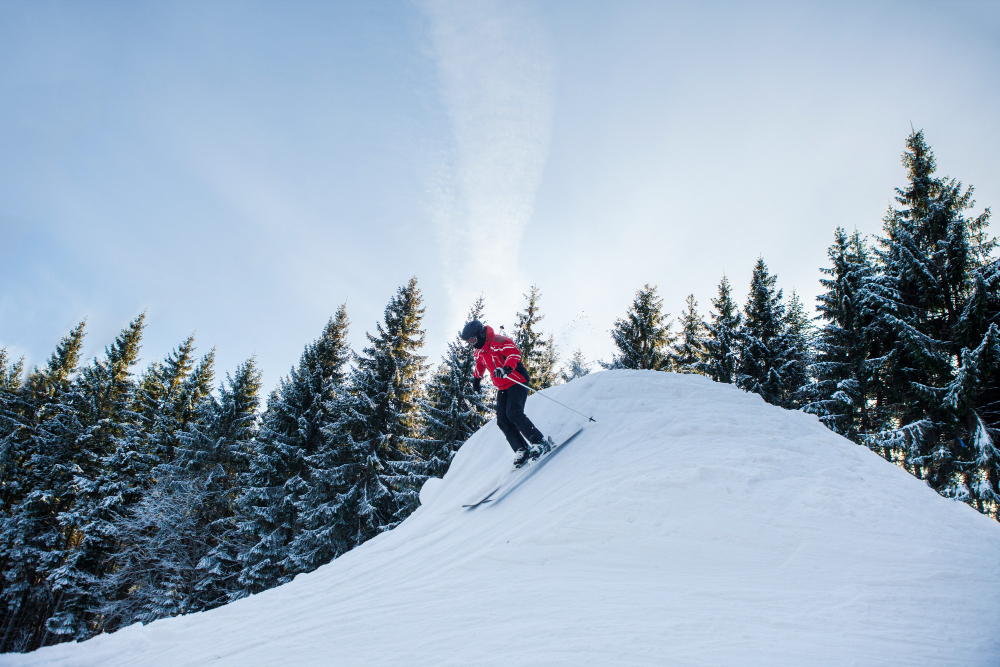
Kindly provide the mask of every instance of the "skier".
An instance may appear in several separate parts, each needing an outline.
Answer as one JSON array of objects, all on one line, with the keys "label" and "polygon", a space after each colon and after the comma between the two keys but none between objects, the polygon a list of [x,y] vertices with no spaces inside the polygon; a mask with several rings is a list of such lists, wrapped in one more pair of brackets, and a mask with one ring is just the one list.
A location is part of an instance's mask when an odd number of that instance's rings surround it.
[{"label": "skier", "polygon": [[525,386],[531,379],[522,362],[520,352],[512,340],[505,336],[496,334],[491,326],[484,326],[478,319],[465,324],[461,337],[475,349],[476,367],[473,373],[473,389],[481,392],[481,378],[485,372],[490,371],[492,381],[498,390],[496,407],[497,423],[515,453],[514,467],[518,468],[537,458],[553,445],[551,438],[545,438],[524,413],[528,390]]}]

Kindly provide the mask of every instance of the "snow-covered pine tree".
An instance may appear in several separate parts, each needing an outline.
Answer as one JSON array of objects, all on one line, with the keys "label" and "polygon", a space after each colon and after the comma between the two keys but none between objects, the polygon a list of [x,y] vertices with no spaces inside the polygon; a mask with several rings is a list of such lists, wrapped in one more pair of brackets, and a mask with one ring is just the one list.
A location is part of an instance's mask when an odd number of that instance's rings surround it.
[{"label": "snow-covered pine tree", "polygon": [[114,559],[115,565],[100,579],[92,583],[94,595],[102,601],[99,611],[104,632],[112,632],[137,622],[148,623],[158,619],[195,611],[193,603],[200,574],[196,566],[209,549],[210,534],[204,529],[203,508],[210,494],[204,478],[193,476],[166,476],[157,481],[127,514],[116,517],[115,530],[119,546]]},{"label": "snow-covered pine tree", "polygon": [[177,450],[187,475],[184,481],[189,485],[199,483],[204,485],[204,496],[198,509],[201,529],[208,537],[201,537],[208,550],[198,562],[199,578],[187,606],[190,611],[210,609],[243,596],[238,577],[242,567],[239,561],[240,550],[249,546],[243,542],[233,507],[240,492],[239,481],[248,471],[249,455],[257,434],[257,414],[260,404],[261,373],[257,367],[255,358],[251,357],[237,367],[234,376],[227,373],[226,381],[219,386],[220,399],[202,403],[205,414],[181,439],[185,448]]},{"label": "snow-covered pine tree", "polygon": [[240,530],[242,547],[238,557],[242,567],[238,579],[238,587],[229,595],[239,597],[262,591],[289,580],[306,567],[302,562],[311,558],[302,543],[293,548],[292,543],[303,529],[301,514],[316,506],[314,472],[308,459],[322,450],[326,442],[325,432],[335,421],[337,414],[334,400],[338,387],[343,383],[349,354],[346,338],[349,322],[343,304],[328,323],[319,339],[305,348],[298,364],[270,395],[240,483],[242,490],[236,502],[235,512]]},{"label": "snow-covered pine tree", "polygon": [[873,314],[867,296],[866,286],[876,273],[868,246],[856,230],[850,237],[842,228],[838,227],[828,254],[832,266],[820,270],[828,277],[819,281],[826,291],[818,297],[820,317],[826,322],[818,332],[814,347],[814,359],[810,368],[814,381],[807,390],[809,402],[803,410],[815,414],[832,430],[860,443],[865,433],[884,430],[876,409],[879,404],[875,381],[876,365],[870,359],[880,357],[878,342],[871,329]]},{"label": "snow-covered pine tree", "polygon": [[736,384],[746,391],[760,394],[767,402],[787,408],[797,407],[796,393],[803,383],[801,372],[804,362],[796,322],[789,321],[787,309],[783,302],[782,290],[774,288],[778,276],[770,274],[762,257],[755,265],[747,301],[743,311],[743,319],[738,334],[738,362],[736,370]]},{"label": "snow-covered pine tree", "polygon": [[344,541],[338,534],[340,526],[331,508],[339,505],[339,495],[344,489],[328,485],[331,466],[335,457],[331,457],[330,433],[335,430],[342,417],[340,402],[343,398],[348,375],[348,365],[352,355],[347,339],[349,324],[345,305],[341,305],[316,345],[317,366],[316,387],[322,387],[324,415],[321,428],[314,448],[310,448],[305,458],[305,469],[285,484],[286,491],[291,499],[296,516],[296,528],[283,565],[288,578],[302,572],[308,572],[328,562],[345,550]]},{"label": "snow-covered pine tree", "polygon": [[[283,491],[284,484],[292,474],[290,470],[297,454],[274,435],[278,428],[268,428],[267,437],[258,436],[248,453],[247,468],[239,479],[240,489],[234,507],[239,535],[239,549],[237,557],[240,566],[234,598],[240,598],[266,590],[279,584],[283,573],[281,564],[287,555],[287,546],[292,538],[294,529],[292,522],[290,504],[285,502]],[[261,431],[268,420],[277,427],[279,406],[285,401],[294,400],[294,374],[283,379],[277,388],[270,393],[266,404],[274,410],[266,409],[261,419]]]},{"label": "snow-covered pine tree", "polygon": [[[19,444],[15,438],[15,433],[25,420],[23,405],[24,401],[19,391],[22,385],[23,365],[23,358],[18,362],[10,362],[6,347],[1,347],[0,352],[0,513],[0,521],[4,520],[9,512],[12,500],[16,497],[21,486],[17,480],[20,475],[20,467],[26,459],[30,450],[30,440],[26,433],[21,436]],[[2,586],[0,586],[0,600],[2,600]]]},{"label": "snow-covered pine tree", "polygon": [[404,285],[385,308],[384,324],[376,324],[376,335],[366,334],[371,345],[355,356],[356,366],[337,401],[341,421],[328,431],[330,447],[315,459],[314,471],[328,490],[327,495],[332,501],[316,510],[326,518],[324,543],[330,557],[356,546],[385,530],[393,528],[417,507],[419,485],[426,479],[413,450],[419,440],[421,386],[426,367],[424,357],[417,355],[424,342],[424,332],[419,328],[424,311],[416,277]]},{"label": "snow-covered pine tree", "polygon": [[774,288],[778,276],[770,275],[763,258],[759,258],[755,266],[738,338],[739,358],[736,371],[736,384],[746,391],[760,394],[767,402],[778,403],[785,388],[777,369],[780,364],[774,343],[781,335],[785,313],[781,291]]},{"label": "snow-covered pine tree", "polygon": [[75,378],[82,351],[86,320],[83,320],[62,339],[46,365],[43,369],[34,368],[25,382],[25,390],[37,399],[46,398],[50,399],[66,392]]},{"label": "snow-covered pine tree", "polygon": [[976,271],[972,290],[957,327],[961,343],[960,365],[944,396],[944,405],[964,432],[958,435],[965,447],[961,448],[957,474],[948,494],[964,501],[996,520],[1000,520],[1000,453],[996,444],[1000,441],[1000,323],[1000,259]]},{"label": "snow-covered pine tree", "polygon": [[954,385],[968,355],[985,343],[989,349],[988,336],[969,337],[963,321],[980,272],[988,265],[997,242],[988,236],[989,210],[971,219],[965,213],[973,208],[972,191],[953,179],[935,176],[936,161],[922,131],[914,131],[907,139],[903,162],[910,181],[905,189],[897,189],[896,204],[886,215],[877,253],[882,270],[868,290],[877,309],[874,325],[887,341],[879,376],[891,427],[869,439],[874,446],[901,451],[905,467],[944,495],[974,502],[967,480],[975,476],[968,445],[981,432],[974,393],[957,400]]},{"label": "snow-covered pine tree", "polygon": [[657,287],[646,284],[643,288],[637,291],[636,296],[624,319],[617,319],[611,333],[618,351],[610,363],[601,363],[607,368],[662,370],[673,370],[674,360],[671,348],[674,341],[668,314],[662,311],[662,300],[657,293]]},{"label": "snow-covered pine tree", "polygon": [[539,352],[539,358],[537,362],[538,372],[537,380],[532,375],[533,385],[539,389],[543,389],[557,384],[560,380],[560,376],[557,370],[559,363],[559,355],[557,346],[553,335],[549,334]]},{"label": "snow-covered pine tree", "polygon": [[796,291],[793,288],[786,310],[782,339],[785,364],[782,373],[787,389],[782,403],[783,407],[791,409],[801,408],[806,401],[811,378],[809,371],[813,358],[813,343],[815,335],[815,329]]},{"label": "snow-covered pine tree", "polygon": [[702,345],[702,340],[705,336],[706,326],[697,311],[697,301],[692,293],[686,299],[686,309],[681,312],[680,323],[681,329],[676,346],[676,366],[678,371],[684,373],[700,373],[705,356],[705,350]]},{"label": "snow-covered pine tree", "polygon": [[69,461],[62,460],[60,472],[70,479],[66,487],[66,507],[57,514],[58,527],[51,535],[60,564],[46,577],[56,601],[53,613],[46,623],[40,645],[68,639],[84,639],[101,630],[102,622],[94,584],[106,574],[110,559],[118,545],[117,521],[128,514],[149,487],[154,458],[144,447],[137,410],[137,384],[131,369],[137,361],[145,317],[143,313],[125,328],[101,358],[86,367],[63,397],[57,409],[41,426],[46,449],[73,452]]},{"label": "snow-covered pine tree", "polygon": [[156,455],[159,462],[165,464],[173,464],[174,436],[176,429],[171,428],[173,409],[185,378],[190,372],[194,363],[194,338],[192,334],[161,362],[152,362],[139,378],[138,409],[146,434],[149,451]]},{"label": "snow-covered pine tree", "polygon": [[16,392],[21,386],[24,367],[24,359],[22,356],[19,361],[11,362],[6,346],[0,349],[0,391],[7,392]]},{"label": "snow-covered pine tree", "polygon": [[28,420],[26,413],[33,412],[22,394],[23,356],[19,362],[11,362],[6,347],[0,349],[0,512],[0,522],[6,515],[21,485],[17,482],[21,467],[29,455],[31,442],[27,429],[15,436],[15,432],[22,428]]},{"label": "snow-covered pine tree", "polygon": [[177,459],[176,450],[183,435],[189,426],[195,427],[201,415],[201,403],[210,400],[210,387],[214,377],[215,349],[210,350],[196,365],[194,354],[194,337],[192,334],[161,362],[151,364],[140,379],[140,394],[141,410],[149,451],[155,455],[163,468],[160,474],[176,474],[182,462]]},{"label": "snow-covered pine tree", "polygon": [[8,382],[8,391],[0,393],[5,400],[0,417],[0,503],[0,607],[3,612],[0,639],[0,652],[27,651],[39,646],[45,633],[45,623],[55,610],[57,600],[49,577],[60,564],[66,553],[66,533],[59,520],[61,512],[72,509],[75,499],[74,468],[75,442],[57,439],[42,426],[63,417],[60,410],[65,394],[72,386],[80,356],[85,327],[82,322],[60,342],[45,368],[33,369],[22,387]]},{"label": "snow-covered pine tree", "polygon": [[[137,446],[156,464],[149,475],[134,478],[143,497],[134,499],[131,504],[154,512],[173,505],[172,489],[193,484],[204,491],[204,484],[192,478],[183,468],[184,439],[189,429],[198,429],[202,418],[207,416],[212,402],[209,388],[214,376],[214,348],[196,364],[194,356],[194,336],[189,336],[178,348],[170,353],[163,362],[151,364],[140,378],[136,409],[137,416],[141,421],[141,441]],[[111,630],[139,619],[110,611],[116,609],[142,608],[145,621],[189,611],[195,573],[193,565],[182,573],[178,564],[173,565],[175,572],[160,577],[145,570],[158,568],[162,562],[155,552],[176,537],[156,533],[154,529],[169,530],[169,521],[157,528],[147,520],[134,517],[131,509],[116,516],[112,519],[117,537],[114,552],[108,555],[103,567],[107,575],[96,587],[100,592],[102,620],[113,625],[102,629]],[[202,527],[202,533],[196,538],[186,534],[175,551],[182,550],[195,561],[208,550],[203,546],[211,540],[206,519],[198,513],[184,518]],[[208,509],[207,496],[194,506],[200,512]],[[128,572],[142,573],[143,581],[131,581]]]},{"label": "snow-covered pine tree", "polygon": [[19,361],[8,364],[6,349],[0,349],[0,438],[0,497],[0,507],[8,510],[14,500],[7,494],[12,488],[11,481],[31,457],[36,442],[38,425],[52,406],[69,387],[77,369],[83,340],[85,321],[81,323],[62,339],[44,369],[34,368],[22,382],[23,370],[23,356]]},{"label": "snow-covered pine tree", "polygon": [[[472,384],[475,361],[474,350],[462,340],[460,332],[448,346],[447,352],[427,385],[425,398],[420,401],[422,429],[422,438],[416,450],[426,465],[426,475],[442,478],[459,447],[492,417],[493,409],[486,399],[484,392],[473,392]],[[483,300],[480,296],[471,308],[466,321],[483,319]]]},{"label": "snow-covered pine tree", "polygon": [[705,326],[705,333],[701,340],[701,346],[704,351],[703,358],[698,367],[700,371],[717,382],[734,383],[738,360],[738,336],[742,321],[741,314],[736,303],[732,298],[730,284],[725,274],[718,285],[718,296],[711,301],[715,310],[710,315],[710,321]]},{"label": "snow-covered pine tree", "polygon": [[[9,509],[9,503],[4,500],[18,485],[14,478],[18,471],[11,469],[17,465],[14,460],[20,460],[22,447],[15,446],[11,439],[15,431],[23,420],[21,405],[24,401],[19,395],[23,380],[24,360],[22,356],[18,362],[11,362],[6,346],[0,348],[0,512]],[[6,516],[0,513],[0,521]]]},{"label": "snow-covered pine tree", "polygon": [[538,302],[542,295],[538,287],[534,284],[525,296],[527,303],[524,311],[518,313],[513,338],[522,356],[522,361],[531,378],[531,383],[535,388],[542,389],[553,385],[557,382],[556,366],[558,362],[558,356],[553,336],[545,337],[538,328],[538,323],[545,317],[539,312]]},{"label": "snow-covered pine tree", "polygon": [[226,373],[226,380],[219,385],[219,400],[209,393],[198,405],[199,414],[197,419],[189,421],[177,438],[179,444],[174,455],[177,467],[187,472],[205,472],[212,475],[223,473],[227,475],[245,465],[247,443],[255,438],[257,433],[257,413],[260,403],[261,373],[256,364],[256,359],[252,356],[236,368],[235,376]]},{"label": "snow-covered pine tree", "polygon": [[591,372],[591,364],[585,357],[580,349],[577,349],[569,361],[568,366],[561,370],[560,375],[562,382],[569,382],[577,378],[585,376]]}]

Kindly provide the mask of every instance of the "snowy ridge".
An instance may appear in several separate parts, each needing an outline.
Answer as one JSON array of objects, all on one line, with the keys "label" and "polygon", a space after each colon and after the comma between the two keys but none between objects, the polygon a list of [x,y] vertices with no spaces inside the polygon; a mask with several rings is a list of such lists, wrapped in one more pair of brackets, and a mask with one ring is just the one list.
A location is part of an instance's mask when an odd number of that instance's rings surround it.
[{"label": "snowy ridge", "polygon": [[[545,469],[498,503],[469,510],[461,508],[510,469],[510,449],[492,421],[464,445],[444,480],[425,487],[422,507],[398,527],[292,583],[211,611],[133,627],[77,645],[60,645],[22,656],[0,655],[0,664],[77,666],[310,665],[1000,665],[1000,526],[963,504],[944,499],[900,469],[827,430],[814,417],[769,406],[758,397],[700,377],[634,370],[594,373],[546,392],[596,418]],[[526,411],[546,434],[571,425],[565,410],[541,397],[531,396]]]}]

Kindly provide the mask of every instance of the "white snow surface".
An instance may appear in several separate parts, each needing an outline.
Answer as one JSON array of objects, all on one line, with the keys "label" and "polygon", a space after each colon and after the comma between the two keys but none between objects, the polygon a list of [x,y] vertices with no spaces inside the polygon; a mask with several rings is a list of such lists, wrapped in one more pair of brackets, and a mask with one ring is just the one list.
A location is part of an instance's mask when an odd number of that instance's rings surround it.
[{"label": "white snow surface", "polygon": [[[422,506],[401,525],[292,583],[211,611],[134,626],[78,644],[62,644],[29,654],[1,656],[0,664],[73,667],[341,665],[767,665],[1000,665],[1000,525],[964,505],[941,497],[901,469],[826,429],[812,416],[767,405],[758,396],[696,376],[644,371],[607,371],[546,390],[545,394],[596,417],[584,430],[501,502],[470,510],[462,508],[510,471],[511,451],[492,421],[462,446],[445,478],[424,488]],[[541,396],[531,396],[526,411],[544,433],[559,433],[583,420]]]}]

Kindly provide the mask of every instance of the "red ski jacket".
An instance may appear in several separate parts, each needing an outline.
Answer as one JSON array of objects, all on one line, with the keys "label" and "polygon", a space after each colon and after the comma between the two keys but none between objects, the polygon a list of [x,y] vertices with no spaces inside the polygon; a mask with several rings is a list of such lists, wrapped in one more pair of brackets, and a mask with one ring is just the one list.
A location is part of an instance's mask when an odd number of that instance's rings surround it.
[{"label": "red ski jacket", "polygon": [[[472,376],[480,379],[487,371],[498,390],[506,390],[515,384],[512,379],[526,385],[527,381],[518,368],[521,357],[520,352],[512,340],[506,336],[496,335],[491,326],[485,326],[485,333],[486,341],[482,348],[475,350],[476,367]],[[499,378],[493,376],[493,370],[508,365],[513,371],[507,377]]]}]

